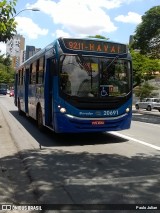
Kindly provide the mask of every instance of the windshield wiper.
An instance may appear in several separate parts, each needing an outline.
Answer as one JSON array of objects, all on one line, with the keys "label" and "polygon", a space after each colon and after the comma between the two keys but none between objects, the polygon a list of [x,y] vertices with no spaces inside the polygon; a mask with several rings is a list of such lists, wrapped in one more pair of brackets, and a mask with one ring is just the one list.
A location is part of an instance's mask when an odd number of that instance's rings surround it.
[{"label": "windshield wiper", "polygon": [[87,61],[86,63],[84,57],[80,54],[78,54],[76,58],[77,60],[77,64],[78,62],[79,66],[85,70],[86,70],[86,71],[90,77],[92,74],[92,67],[90,66],[88,66]]},{"label": "windshield wiper", "polygon": [[117,57],[113,58],[113,60],[108,64],[104,70],[104,72],[116,61],[119,57],[120,56],[115,56]]}]

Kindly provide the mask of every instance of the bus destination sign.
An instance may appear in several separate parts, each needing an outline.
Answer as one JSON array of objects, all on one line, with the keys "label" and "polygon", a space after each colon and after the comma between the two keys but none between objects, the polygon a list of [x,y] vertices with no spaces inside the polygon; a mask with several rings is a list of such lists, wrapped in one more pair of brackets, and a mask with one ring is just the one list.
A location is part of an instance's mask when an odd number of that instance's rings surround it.
[{"label": "bus destination sign", "polygon": [[108,53],[115,53],[120,54],[127,53],[127,48],[125,44],[121,44],[112,42],[102,41],[87,40],[79,39],[70,39],[66,38],[68,39],[63,39],[64,43],[66,48],[77,51],[92,51]]}]

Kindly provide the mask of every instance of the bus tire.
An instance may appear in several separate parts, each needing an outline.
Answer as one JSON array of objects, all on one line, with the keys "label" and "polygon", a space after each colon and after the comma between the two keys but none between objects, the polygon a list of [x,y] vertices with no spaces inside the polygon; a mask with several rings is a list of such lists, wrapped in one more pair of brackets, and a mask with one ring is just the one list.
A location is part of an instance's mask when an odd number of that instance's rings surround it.
[{"label": "bus tire", "polygon": [[40,106],[38,106],[37,113],[37,126],[40,131],[43,131],[44,127],[43,125],[43,121],[42,110]]},{"label": "bus tire", "polygon": [[18,114],[21,115],[23,114],[21,108],[20,100],[18,100]]}]

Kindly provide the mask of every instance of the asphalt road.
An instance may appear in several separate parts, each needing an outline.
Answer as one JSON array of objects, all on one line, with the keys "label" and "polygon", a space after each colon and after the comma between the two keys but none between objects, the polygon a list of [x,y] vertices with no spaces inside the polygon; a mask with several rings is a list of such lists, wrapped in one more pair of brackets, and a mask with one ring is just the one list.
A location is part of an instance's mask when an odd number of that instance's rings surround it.
[{"label": "asphalt road", "polygon": [[[16,194],[15,202],[20,203],[57,204],[128,204],[145,205],[150,204],[155,205],[160,204],[160,157],[159,153],[160,149],[160,132],[159,117],[155,115],[153,119],[147,118],[147,116],[139,112],[134,112],[131,129],[119,132],[112,132],[101,134],[79,134],[57,135],[47,130],[43,133],[39,132],[34,121],[24,116],[19,116],[16,108],[13,103],[13,97],[0,96],[0,108],[7,122],[14,149],[8,154],[3,153],[1,160],[4,162],[11,162],[7,166],[9,171],[13,171],[17,164],[17,159],[19,159],[25,172],[26,177],[23,177],[24,173],[22,172],[19,174],[24,178],[29,178],[25,181],[26,189],[23,193],[21,187],[18,187],[20,177],[10,172],[9,182],[12,187],[12,195]],[[0,135],[0,143],[3,143],[3,137]],[[147,212],[155,212],[152,210],[147,210]],[[27,192],[27,196],[21,196]],[[103,212],[110,212],[105,209]],[[66,212],[75,212],[70,210]]]}]

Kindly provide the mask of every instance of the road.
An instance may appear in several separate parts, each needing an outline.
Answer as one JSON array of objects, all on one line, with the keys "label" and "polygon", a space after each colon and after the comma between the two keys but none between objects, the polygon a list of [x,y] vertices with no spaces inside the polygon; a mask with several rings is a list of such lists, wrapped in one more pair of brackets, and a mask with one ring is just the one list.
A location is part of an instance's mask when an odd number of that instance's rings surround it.
[{"label": "road", "polygon": [[[155,205],[160,203],[160,153],[160,126],[155,118],[151,120],[156,122],[147,122],[147,118],[143,119],[146,116],[138,112],[134,113],[131,129],[119,132],[111,132],[100,134],[80,134],[56,135],[48,130],[43,133],[39,132],[34,121],[24,116],[19,116],[16,108],[13,103],[13,98],[6,96],[0,96],[0,109],[8,125],[13,147],[9,154],[0,153],[2,162],[7,166],[9,171],[14,171],[17,164],[17,159],[19,159],[25,172],[20,173],[23,179],[28,178],[25,182],[25,187],[20,177],[14,172],[9,172],[10,176],[8,180],[12,186],[12,194],[16,195],[13,200],[18,203],[61,204],[138,204],[136,205],[150,204]],[[22,188],[26,188],[22,194],[21,186],[18,187],[21,181]],[[0,143],[3,144],[2,137],[0,137]],[[104,212],[111,212],[106,210]],[[71,210],[66,212],[72,212]],[[154,212],[153,210],[148,212]]]}]

